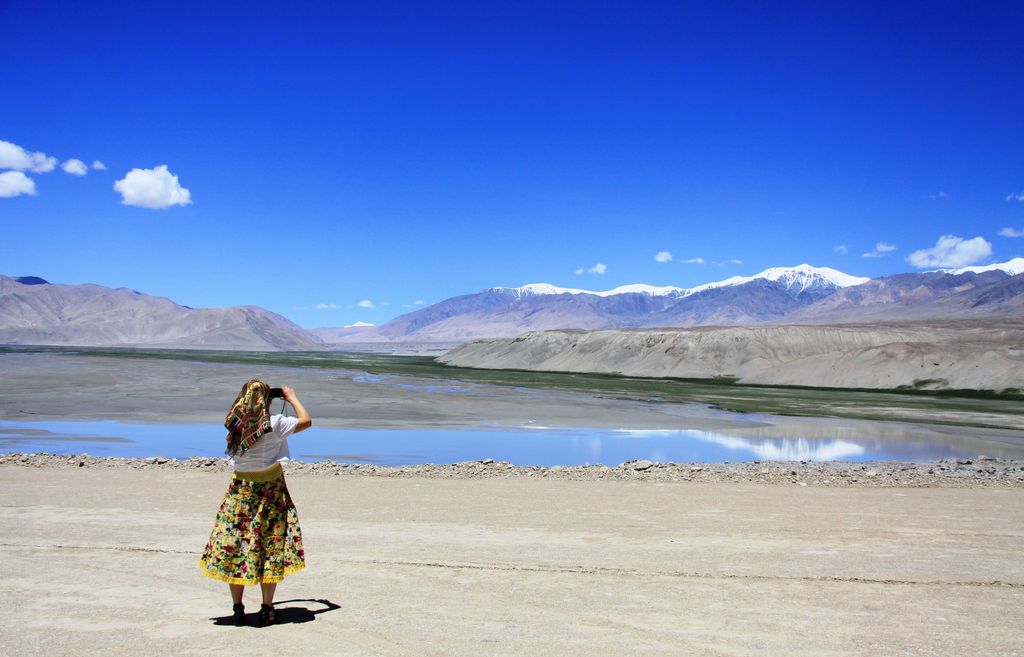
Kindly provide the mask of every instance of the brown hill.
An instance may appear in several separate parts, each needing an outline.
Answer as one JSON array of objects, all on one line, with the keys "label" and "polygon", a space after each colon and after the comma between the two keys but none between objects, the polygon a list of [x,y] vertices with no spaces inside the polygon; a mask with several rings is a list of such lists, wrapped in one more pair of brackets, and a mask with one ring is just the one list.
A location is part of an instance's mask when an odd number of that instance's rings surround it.
[{"label": "brown hill", "polygon": [[725,376],[747,383],[832,387],[879,388],[990,389],[1024,388],[1024,321],[1008,321],[1000,323],[961,320],[957,322],[871,325],[706,327],[675,329],[534,332],[512,339],[485,340],[464,344],[441,357],[439,361],[453,366],[496,369],[612,373],[644,377],[711,378]]},{"label": "brown hill", "polygon": [[37,278],[16,279],[0,275],[0,343],[17,344],[60,344],[90,346],[138,346],[159,347],[185,346],[202,348],[270,350],[315,350],[323,347],[319,340],[284,317],[255,306],[203,309],[195,309],[177,304],[168,299],[149,295],[125,288],[114,289],[97,285],[70,285],[52,284]]}]

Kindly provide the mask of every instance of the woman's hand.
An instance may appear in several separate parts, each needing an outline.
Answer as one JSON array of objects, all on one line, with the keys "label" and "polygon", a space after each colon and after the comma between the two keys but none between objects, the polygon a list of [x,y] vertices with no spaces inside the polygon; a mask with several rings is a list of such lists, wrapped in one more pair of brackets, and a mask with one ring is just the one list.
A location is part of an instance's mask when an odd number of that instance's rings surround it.
[{"label": "woman's hand", "polygon": [[299,421],[294,432],[297,433],[306,429],[312,426],[312,418],[299,400],[293,388],[282,386],[282,391],[285,399],[292,405],[296,412],[296,416]]}]

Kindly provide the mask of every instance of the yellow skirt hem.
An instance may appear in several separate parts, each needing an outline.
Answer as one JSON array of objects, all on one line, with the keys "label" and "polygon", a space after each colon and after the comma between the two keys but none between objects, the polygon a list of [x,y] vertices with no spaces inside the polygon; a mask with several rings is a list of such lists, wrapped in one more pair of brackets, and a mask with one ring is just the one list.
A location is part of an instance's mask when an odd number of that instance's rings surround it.
[{"label": "yellow skirt hem", "polygon": [[282,575],[278,576],[264,576],[262,580],[255,578],[240,578],[227,576],[207,569],[205,561],[200,560],[199,566],[205,576],[212,579],[226,583],[246,586],[264,583],[276,583],[282,581],[286,576],[300,571],[305,568],[305,563],[287,567]]}]

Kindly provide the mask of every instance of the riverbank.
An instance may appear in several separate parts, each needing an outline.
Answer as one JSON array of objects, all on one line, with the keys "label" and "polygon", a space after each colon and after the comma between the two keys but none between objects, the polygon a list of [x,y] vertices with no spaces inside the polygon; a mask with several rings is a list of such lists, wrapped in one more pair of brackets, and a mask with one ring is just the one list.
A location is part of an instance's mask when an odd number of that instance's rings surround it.
[{"label": "riverbank", "polygon": [[[255,655],[316,654],[348,656],[493,655],[763,655],[792,657],[909,655],[998,657],[1018,654],[1024,617],[1024,498],[1019,488],[825,488],[739,482],[569,481],[551,473],[540,477],[335,476],[290,463],[287,480],[301,519],[309,568],[288,578],[277,588],[282,624],[264,629],[230,627],[228,587],[201,576],[196,565],[226,484],[228,473],[217,467],[181,463],[108,465],[68,463],[59,467],[1,466],[5,611],[0,640],[6,654],[89,657],[103,655]],[[259,608],[251,589],[246,596],[251,615]]]},{"label": "riverbank", "polygon": [[724,432],[752,439],[856,439],[876,437],[948,445],[957,455],[1019,458],[1024,445],[1024,415],[1020,401],[904,394],[779,389],[609,377],[454,369],[422,364],[423,359],[376,360],[354,355],[314,355],[248,354],[246,362],[203,361],[211,357],[236,358],[236,354],[124,352],[119,355],[79,355],[72,353],[0,351],[0,420],[21,421],[73,420],[111,420],[127,423],[201,424],[219,422],[241,383],[253,377],[296,388],[319,427],[385,429],[450,429],[548,427],[645,430],[695,430]]},{"label": "riverbank", "polygon": [[[664,483],[737,483],[761,485],[789,485],[831,488],[1024,488],[1024,460],[1001,459],[982,455],[972,459],[946,459],[924,463],[887,461],[881,462],[804,461],[795,462],[697,463],[658,463],[647,460],[628,461],[617,466],[519,466],[492,460],[446,464],[423,464],[394,467],[357,463],[290,461],[287,472],[307,476],[335,477],[339,476],[440,479],[541,479],[565,481],[622,481]],[[85,454],[69,455],[13,453],[0,455],[0,467],[17,467],[53,469],[113,469],[175,471],[231,472],[230,464],[223,458],[172,459],[163,457],[137,458],[96,457]]]},{"label": "riverbank", "polygon": [[569,330],[533,331],[518,337],[471,341],[441,356],[438,361],[452,366],[476,368],[619,374],[633,377],[728,378],[747,384],[858,389],[971,390],[1005,393],[1018,399],[1024,384],[1024,352],[1017,347],[1024,341],[1024,326],[1017,318],[990,318],[983,320],[958,320],[870,324],[822,325],[775,325],[647,329]]}]

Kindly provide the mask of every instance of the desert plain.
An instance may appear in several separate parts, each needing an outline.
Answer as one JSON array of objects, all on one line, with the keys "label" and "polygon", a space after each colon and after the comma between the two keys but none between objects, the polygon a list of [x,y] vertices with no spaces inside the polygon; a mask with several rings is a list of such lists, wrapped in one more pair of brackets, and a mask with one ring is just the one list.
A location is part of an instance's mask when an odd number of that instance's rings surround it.
[{"label": "desert plain", "polygon": [[[1019,461],[999,460],[1001,478],[982,478],[982,461],[960,468],[978,477],[859,477],[857,486],[836,487],[821,480],[821,464],[775,464],[795,477],[648,477],[645,469],[625,477],[567,477],[547,468],[511,477],[482,464],[438,475],[409,469],[291,466],[288,481],[302,524],[308,567],[280,584],[277,599],[283,622],[270,628],[232,627],[227,586],[202,577],[196,565],[229,475],[224,464],[68,457],[6,457],[0,462],[3,574],[6,620],[0,627],[0,646],[10,655],[856,655],[1021,655],[1024,633],[1024,497]],[[475,383],[459,396],[438,393],[435,382],[401,378],[396,385],[349,372],[179,361],[8,354],[0,356],[0,419],[106,418],[140,422],[217,422],[241,382],[254,375],[295,387],[321,426],[469,426],[481,420],[646,427],[677,426],[682,420],[715,429],[747,420],[699,406],[658,404],[573,391],[501,390]],[[919,431],[949,439],[1021,446],[1020,430],[922,424]],[[813,418],[757,418],[767,436]],[[249,612],[259,609],[250,590]]]}]

